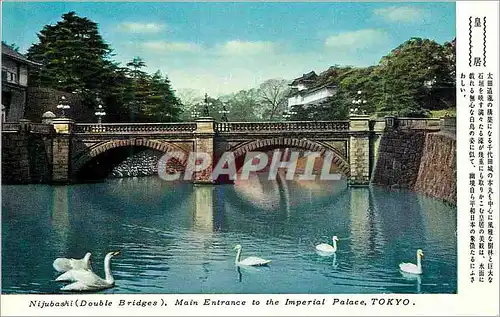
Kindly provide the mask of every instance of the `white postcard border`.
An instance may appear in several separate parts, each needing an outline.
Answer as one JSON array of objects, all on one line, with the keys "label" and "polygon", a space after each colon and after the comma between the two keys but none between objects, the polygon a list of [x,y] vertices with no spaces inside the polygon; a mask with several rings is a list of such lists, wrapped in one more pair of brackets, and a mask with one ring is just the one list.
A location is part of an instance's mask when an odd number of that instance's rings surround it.
[{"label": "white postcard border", "polygon": [[[468,103],[464,98],[460,98],[457,91],[457,157],[458,171],[457,175],[458,209],[458,294],[432,294],[414,295],[392,294],[352,295],[316,295],[312,294],[244,295],[237,294],[221,295],[200,294],[190,295],[154,295],[150,294],[132,295],[1,295],[1,316],[29,315],[46,316],[88,316],[93,315],[126,316],[163,316],[167,315],[178,316],[250,316],[265,315],[288,316],[322,316],[355,315],[379,316],[386,315],[427,315],[438,316],[461,315],[497,315],[499,311],[499,289],[498,224],[497,220],[494,260],[495,264],[495,272],[494,283],[470,283],[468,277],[469,272],[468,251],[469,234],[468,213],[468,129]],[[498,111],[498,79],[498,14],[499,6],[497,1],[460,1],[456,3],[457,39],[457,77],[461,72],[478,71],[477,69],[468,69],[468,24],[464,22],[471,16],[486,16],[489,23],[488,68],[486,72],[493,73],[495,80],[494,108],[496,112],[496,129],[493,136],[493,140],[496,147],[494,165],[496,171],[494,180],[497,192],[495,196],[494,215],[498,221],[498,185],[498,143]],[[248,302],[243,306],[174,306],[176,299],[195,300],[202,304],[206,298],[214,300],[236,300]],[[314,305],[288,306],[282,305],[287,299],[307,301],[325,299],[325,305]],[[156,307],[128,306],[118,306],[121,299],[127,302],[137,301],[158,302]],[[108,301],[114,304],[110,307],[76,307],[76,300],[99,303]],[[333,299],[369,302],[365,305],[333,305]],[[370,304],[373,298],[391,300],[392,305]],[[50,307],[50,302],[55,303],[71,302],[73,306],[62,307]],[[36,307],[40,300],[49,303],[49,307],[43,308]],[[277,305],[265,305],[268,299],[281,302]],[[261,305],[252,305],[252,301],[259,301]],[[158,306],[163,301],[168,306]],[[400,305],[394,305],[399,298]]]}]

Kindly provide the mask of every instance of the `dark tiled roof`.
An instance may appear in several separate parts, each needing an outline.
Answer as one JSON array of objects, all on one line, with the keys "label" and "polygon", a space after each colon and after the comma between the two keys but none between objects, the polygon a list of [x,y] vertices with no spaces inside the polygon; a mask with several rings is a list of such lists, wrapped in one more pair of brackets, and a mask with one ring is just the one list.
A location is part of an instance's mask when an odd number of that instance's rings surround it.
[{"label": "dark tiled roof", "polygon": [[301,82],[306,81],[310,81],[312,82],[316,80],[318,76],[317,75],[314,71],[312,71],[306,74],[302,74],[304,75],[300,77],[293,80],[291,84],[292,85],[294,85]]},{"label": "dark tiled roof", "polygon": [[39,64],[28,59],[22,54],[14,50],[9,46],[2,42],[2,55],[4,55],[8,56],[13,59],[26,64],[35,65],[39,65]]}]

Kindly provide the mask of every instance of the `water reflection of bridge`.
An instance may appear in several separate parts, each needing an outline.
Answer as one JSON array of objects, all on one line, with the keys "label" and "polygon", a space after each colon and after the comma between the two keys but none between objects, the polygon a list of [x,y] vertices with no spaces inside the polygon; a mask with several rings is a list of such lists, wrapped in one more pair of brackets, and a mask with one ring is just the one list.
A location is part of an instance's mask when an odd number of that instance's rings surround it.
[{"label": "water reflection of bridge", "polygon": [[[161,203],[165,211],[157,210],[149,217],[158,217],[158,227],[138,228],[133,230],[149,230],[151,239],[157,243],[142,247],[163,252],[169,257],[169,246],[174,245],[178,248],[190,247],[202,243],[207,259],[227,254],[226,246],[218,245],[223,242],[217,232],[248,236],[255,240],[272,238],[295,240],[298,244],[303,233],[311,238],[321,240],[336,233],[340,238],[341,262],[363,275],[371,258],[384,257],[388,266],[397,268],[398,261],[412,259],[420,241],[408,240],[406,234],[421,239],[430,254],[447,250],[452,257],[456,251],[456,241],[448,239],[455,231],[456,215],[453,209],[443,211],[436,201],[410,193],[400,192],[391,192],[378,188],[347,188],[345,183],[335,187],[333,183],[325,184],[291,181],[273,182],[257,178],[250,178],[248,185],[196,186],[185,184],[181,187],[161,181],[163,188],[150,179],[126,180],[114,183],[100,195],[95,196],[89,192],[82,193],[71,186],[53,187],[51,221],[60,253],[77,256],[99,245],[112,246],[131,239],[118,235],[125,217],[132,217],[134,225],[141,225],[143,214],[133,219],[133,209],[148,207],[141,205],[145,198],[151,200],[151,207]],[[75,245],[75,230],[81,227],[90,228],[82,242]],[[180,223],[186,224],[174,236],[164,229]],[[134,191],[138,195],[137,202],[123,193]],[[128,214],[119,212],[121,206],[131,207]],[[314,217],[308,215],[311,208],[316,208]],[[111,197],[107,206],[102,197]],[[138,186],[138,182],[151,183],[147,186]],[[84,206],[80,206],[74,201],[85,201]],[[405,254],[396,254],[394,250],[403,250]],[[310,245],[304,244],[304,250],[312,249]],[[164,197],[169,187],[172,194]],[[99,214],[104,212],[103,218],[99,218]],[[156,192],[151,194],[154,187]]]},{"label": "water reflection of bridge", "polygon": [[[310,219],[311,222],[317,221],[319,227],[324,227],[325,221],[330,223],[330,230],[348,230],[336,234],[349,241],[352,265],[361,269],[365,267],[368,259],[384,255],[390,250],[397,249],[392,247],[393,244],[408,243],[409,259],[419,245],[419,241],[406,241],[405,232],[421,231],[415,234],[431,241],[440,241],[453,250],[454,242],[444,239],[455,226],[437,231],[439,225],[432,213],[427,208],[433,200],[410,193],[393,193],[377,188],[346,188],[345,184],[333,189],[323,191],[324,197],[319,196],[317,191],[312,190],[314,207],[325,209],[330,214],[324,214],[328,219]],[[260,236],[271,236],[280,234],[273,231],[269,224],[275,221],[285,221],[290,217],[299,217],[298,213],[307,214],[308,202],[293,200],[299,187],[297,182],[286,181],[282,183],[274,182],[262,183],[266,186],[258,187],[259,178],[253,178],[254,183],[244,186],[194,187],[194,197],[196,204],[193,230],[212,231],[232,231],[233,227],[248,234]],[[245,226],[237,226],[238,221],[248,218],[253,218],[257,212],[261,218],[269,219],[268,223],[252,223],[247,221]],[[454,222],[455,215],[450,211],[449,220]],[[261,204],[256,200],[262,200],[276,204]],[[391,254],[394,259],[403,256],[399,254]],[[336,232],[324,232],[332,235]],[[400,210],[413,211],[404,213]]]},{"label": "water reflection of bridge", "polygon": [[[313,182],[300,182],[292,181],[272,182],[256,177],[248,179],[248,183],[234,186],[193,186],[191,191],[188,187],[180,192],[187,194],[186,199],[165,202],[165,207],[173,210],[178,208],[179,204],[189,204],[182,208],[192,210],[192,230],[205,233],[229,230],[235,217],[239,218],[258,213],[276,220],[285,220],[302,212],[307,213],[307,208],[312,201],[317,208],[340,208],[336,203],[339,199],[348,202],[347,210],[340,212],[335,211],[335,215],[345,214],[346,220],[349,224],[349,232],[344,233],[351,240],[350,244],[356,257],[362,263],[363,259],[385,252],[387,244],[397,243],[406,230],[421,230],[420,236],[433,240],[445,241],[442,237],[452,234],[456,230],[456,215],[452,213],[436,215],[432,210],[440,210],[433,205],[439,203],[431,199],[412,194],[393,193],[377,188],[351,188],[347,191],[345,183],[333,185],[331,181],[329,187]],[[78,197],[77,191],[70,197],[72,186],[58,186],[52,188],[51,223],[60,241],[68,240],[73,218],[77,221],[87,221],[84,213],[93,215],[110,206],[97,205],[99,202],[88,200],[85,207],[72,211],[71,205],[74,199],[84,199],[88,197]],[[122,197],[120,202],[132,207],[136,202],[127,200],[119,189],[114,189],[115,198],[109,203],[116,206],[118,197]],[[95,232],[104,235],[107,223],[94,223]],[[127,180],[121,183],[124,192],[128,191],[128,185],[136,187],[132,184],[140,180]],[[402,213],[397,210],[408,210],[415,205],[420,205],[422,209],[411,213]],[[443,227],[436,219],[444,217],[449,220],[449,224],[455,224]],[[308,194],[296,198],[298,191],[309,192],[309,201],[303,198]],[[256,232],[251,228],[239,227],[238,229]],[[159,188],[158,193],[163,193],[167,189]],[[452,250],[454,241],[449,241],[449,246]],[[178,188],[174,185],[167,184],[171,189]],[[149,186],[144,188],[143,193],[148,192]],[[401,201],[401,195],[407,196],[405,200]],[[159,197],[154,200],[163,201]],[[114,215],[120,217],[124,215]]]}]

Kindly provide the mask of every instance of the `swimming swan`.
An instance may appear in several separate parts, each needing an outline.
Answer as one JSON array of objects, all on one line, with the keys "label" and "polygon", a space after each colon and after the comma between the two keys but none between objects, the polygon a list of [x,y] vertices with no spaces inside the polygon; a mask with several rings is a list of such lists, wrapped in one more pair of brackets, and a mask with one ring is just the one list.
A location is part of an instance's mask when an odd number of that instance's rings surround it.
[{"label": "swimming swan", "polygon": [[399,266],[400,270],[407,273],[416,274],[422,274],[421,257],[425,256],[424,255],[422,250],[418,248],[417,253],[417,263],[416,265],[412,263],[403,263],[399,264]]},{"label": "swimming swan", "polygon": [[240,261],[242,247],[239,244],[234,247],[234,250],[237,250],[237,256],[236,254],[235,264],[239,266],[261,266],[269,264],[272,260],[267,260],[257,257],[250,257],[243,259],[245,260]]},{"label": "swimming swan", "polygon": [[67,280],[76,281],[61,288],[61,290],[66,291],[89,291],[100,290],[110,288],[115,285],[115,281],[112,275],[111,271],[110,264],[112,257],[121,254],[117,251],[115,252],[109,252],[105,257],[104,262],[105,280],[95,274],[93,271],[87,269],[71,270],[63,274],[55,280],[58,281]]},{"label": "swimming swan", "polygon": [[333,246],[325,243],[320,244],[316,246],[316,250],[322,253],[331,255],[337,251],[337,245],[338,237],[336,236],[332,236]]},{"label": "swimming swan", "polygon": [[64,258],[58,258],[54,260],[53,265],[54,269],[59,272],[66,272],[73,269],[92,269],[90,259],[91,255],[90,251],[89,253],[88,251],[82,259]]}]

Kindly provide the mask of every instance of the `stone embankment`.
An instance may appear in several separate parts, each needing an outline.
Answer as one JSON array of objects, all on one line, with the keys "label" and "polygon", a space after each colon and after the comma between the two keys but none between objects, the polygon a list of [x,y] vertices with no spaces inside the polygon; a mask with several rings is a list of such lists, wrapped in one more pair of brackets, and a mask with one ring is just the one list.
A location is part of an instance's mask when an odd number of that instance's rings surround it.
[{"label": "stone embankment", "polygon": [[2,184],[18,184],[41,183],[47,183],[50,179],[52,171],[51,152],[52,147],[51,144],[52,140],[44,135],[25,133],[2,133]]},{"label": "stone embankment", "polygon": [[377,162],[372,179],[373,184],[389,187],[412,190],[436,198],[441,199],[456,205],[456,141],[454,135],[447,133],[432,133],[415,130],[411,131],[395,130],[384,133],[381,140]]},{"label": "stone embankment", "polygon": [[431,196],[443,199],[451,203],[456,204],[457,185],[456,164],[456,139],[444,134],[427,134],[421,160],[420,167],[417,179],[415,183],[414,190]]}]

